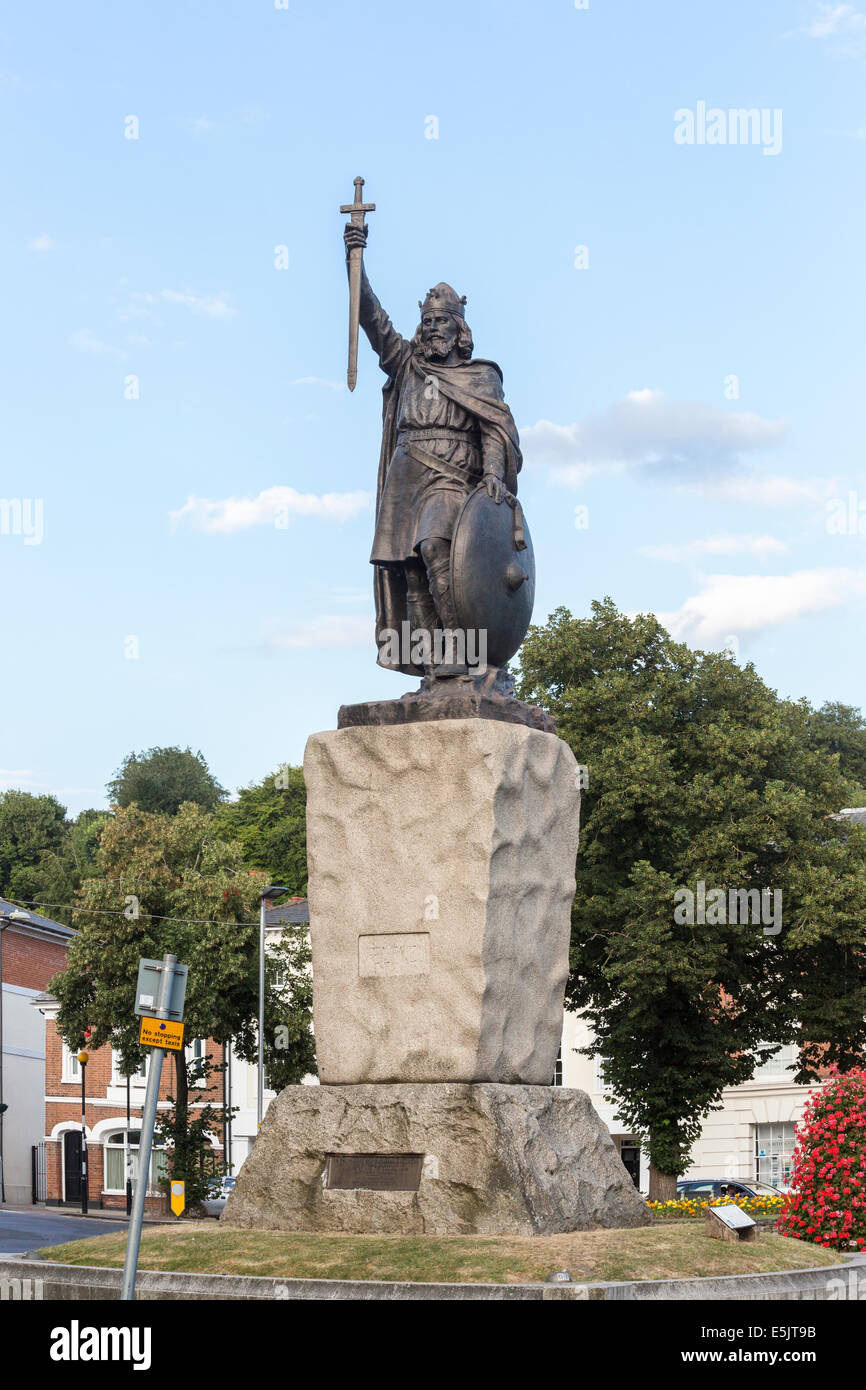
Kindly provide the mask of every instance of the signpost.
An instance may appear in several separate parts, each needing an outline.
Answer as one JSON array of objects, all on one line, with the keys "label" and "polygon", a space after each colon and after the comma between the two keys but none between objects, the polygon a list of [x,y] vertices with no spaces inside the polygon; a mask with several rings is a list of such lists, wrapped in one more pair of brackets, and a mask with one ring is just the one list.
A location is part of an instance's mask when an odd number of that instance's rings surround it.
[{"label": "signpost", "polygon": [[182,1047],[183,1028],[182,1019],[188,967],[178,964],[175,955],[166,954],[161,961],[141,959],[139,967],[135,1012],[142,1017],[140,1043],[153,1048],[148,1074],[139,1145],[139,1168],[129,1225],[121,1295],[121,1301],[133,1301],[145,1201],[147,1190],[163,1058],[165,1049],[178,1050]]},{"label": "signpost", "polygon": [[171,1181],[171,1208],[175,1215],[179,1218],[185,1208],[185,1182],[181,1180]]},{"label": "signpost", "polygon": [[705,1218],[705,1233],[711,1237],[735,1242],[742,1241],[750,1242],[758,1239],[759,1229],[755,1220],[734,1203],[717,1206],[707,1206]]},{"label": "signpost", "polygon": [[139,1041],[141,1045],[169,1050],[178,1051],[182,1049],[184,1025],[178,1022],[148,1017],[143,1017],[141,1023]]}]

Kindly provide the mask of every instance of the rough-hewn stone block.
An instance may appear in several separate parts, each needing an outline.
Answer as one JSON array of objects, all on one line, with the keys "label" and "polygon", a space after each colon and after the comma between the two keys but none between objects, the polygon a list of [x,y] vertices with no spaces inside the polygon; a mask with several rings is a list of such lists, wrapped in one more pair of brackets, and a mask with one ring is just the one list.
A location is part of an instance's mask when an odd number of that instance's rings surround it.
[{"label": "rough-hewn stone block", "polygon": [[[297,1086],[287,1087],[269,1107],[260,1134],[240,1173],[221,1220],[230,1226],[297,1231],[340,1231],[358,1233],[414,1233],[551,1234],[576,1230],[650,1224],[651,1216],[620,1160],[604,1124],[584,1092],[547,1086],[448,1083]],[[326,1187],[328,1155],[414,1155],[416,1167],[404,1160],[393,1165],[403,1189]],[[382,1180],[370,1160],[353,1163],[364,1181]]]},{"label": "rough-hewn stone block", "polygon": [[543,1084],[551,1082],[561,1034],[579,817],[579,768],[569,747],[553,734],[494,720],[453,719],[420,724],[348,728],[311,736],[306,748],[307,824],[315,1028],[320,1078],[325,1083],[468,1081]]}]

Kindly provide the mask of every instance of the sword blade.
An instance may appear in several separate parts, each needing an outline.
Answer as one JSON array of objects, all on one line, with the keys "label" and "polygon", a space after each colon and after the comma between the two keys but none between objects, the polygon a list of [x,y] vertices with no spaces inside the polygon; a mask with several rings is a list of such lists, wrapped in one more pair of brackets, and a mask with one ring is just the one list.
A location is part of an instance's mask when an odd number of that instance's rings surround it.
[{"label": "sword blade", "polygon": [[349,328],[348,351],[347,384],[350,391],[354,390],[357,378],[361,269],[363,252],[361,247],[351,249],[349,261]]}]

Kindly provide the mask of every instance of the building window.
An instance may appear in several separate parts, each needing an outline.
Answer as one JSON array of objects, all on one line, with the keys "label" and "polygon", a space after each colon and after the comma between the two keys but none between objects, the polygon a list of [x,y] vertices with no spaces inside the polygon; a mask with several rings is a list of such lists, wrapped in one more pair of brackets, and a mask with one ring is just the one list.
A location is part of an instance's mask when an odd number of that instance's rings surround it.
[{"label": "building window", "polygon": [[81,1069],[78,1060],[77,1052],[72,1052],[64,1041],[62,1047],[62,1083],[76,1083],[80,1085],[81,1079]]},{"label": "building window", "polygon": [[[761,1080],[784,1079],[791,1081],[793,1076],[793,1070],[796,1066],[798,1049],[793,1043],[781,1047],[774,1055],[755,1069],[753,1080]],[[760,1046],[766,1046],[771,1044],[764,1043]]]},{"label": "building window", "polygon": [[593,1088],[594,1092],[603,1092],[609,1087],[604,1073],[605,1065],[605,1060],[603,1056],[596,1054],[593,1059],[594,1063],[594,1071]]},{"label": "building window", "polygon": [[795,1122],[775,1123],[759,1124],[755,1125],[755,1170],[757,1180],[774,1186],[787,1185],[790,1181],[795,1140]]},{"label": "building window", "polygon": [[[112,1049],[112,1086],[126,1086],[126,1075],[121,1068],[121,1058],[119,1053]],[[131,1074],[130,1079],[132,1088],[146,1086],[148,1058],[144,1057],[139,1064],[138,1069]]]},{"label": "building window", "polygon": [[[121,1193],[125,1191],[125,1131],[121,1130],[110,1134],[106,1137],[104,1147],[104,1191]],[[165,1149],[155,1147],[152,1151],[148,1184],[148,1193],[156,1194],[160,1193],[159,1182],[168,1177],[167,1159]],[[132,1164],[133,1189],[139,1174],[138,1148],[140,1137],[140,1130],[131,1130],[129,1134]]]},{"label": "building window", "polygon": [[199,1086],[205,1086],[207,1082],[205,1067],[207,1056],[206,1038],[194,1038],[187,1045],[185,1049],[186,1060],[194,1069],[191,1074],[192,1084]]},{"label": "building window", "polygon": [[640,1160],[641,1154],[640,1145],[629,1136],[623,1136],[620,1141],[620,1157],[622,1162],[632,1179],[636,1187],[640,1187]]},{"label": "building window", "polygon": [[560,1045],[556,1060],[552,1085],[557,1086],[563,1086],[563,1073],[562,1046]]}]

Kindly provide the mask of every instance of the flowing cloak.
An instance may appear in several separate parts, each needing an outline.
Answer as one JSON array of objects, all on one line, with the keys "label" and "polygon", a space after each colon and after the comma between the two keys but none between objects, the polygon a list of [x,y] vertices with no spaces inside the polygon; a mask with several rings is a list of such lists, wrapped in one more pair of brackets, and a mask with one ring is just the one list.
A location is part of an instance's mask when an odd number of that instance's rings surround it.
[{"label": "flowing cloak", "polygon": [[[485,434],[494,438],[499,445],[504,461],[504,484],[513,495],[517,494],[517,475],[523,465],[517,430],[510,410],[503,397],[501,370],[496,363],[483,359],[469,360],[450,366],[434,364],[415,355],[411,342],[402,340],[406,344],[383,389],[383,432],[378,474],[376,510],[378,515],[388,469],[396,447],[398,413],[402,387],[407,372],[415,372],[426,382],[435,376],[440,392],[474,417],[482,442]],[[423,669],[410,664],[401,664],[388,660],[389,642],[380,643],[380,635],[386,628],[401,635],[403,622],[409,621],[405,572],[376,564],[374,568],[374,586],[378,664],[411,675],[423,676]]]}]

